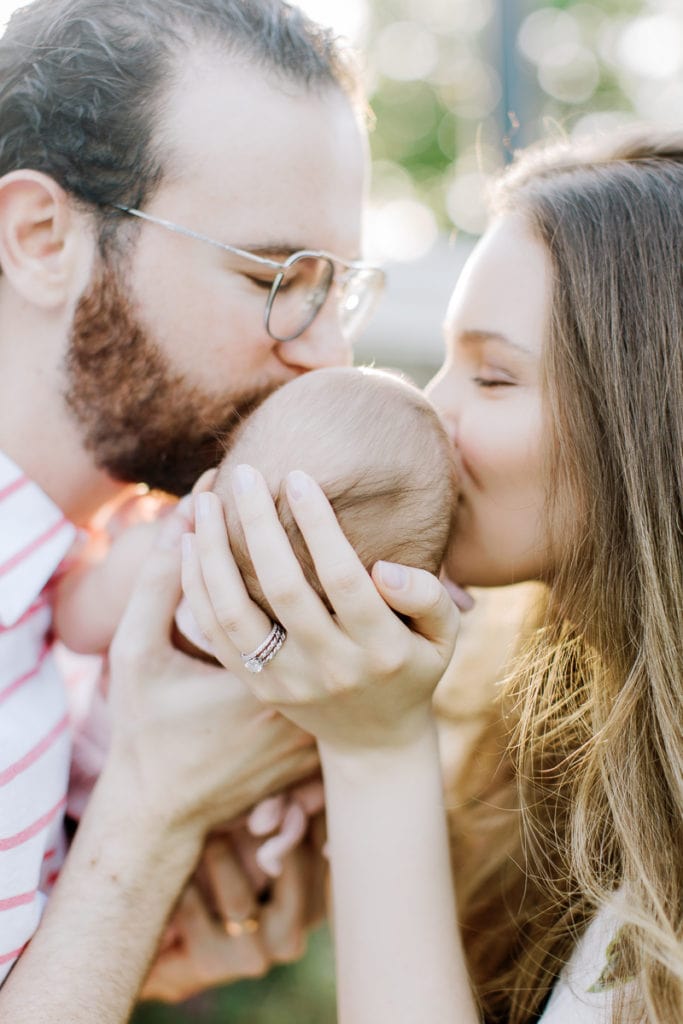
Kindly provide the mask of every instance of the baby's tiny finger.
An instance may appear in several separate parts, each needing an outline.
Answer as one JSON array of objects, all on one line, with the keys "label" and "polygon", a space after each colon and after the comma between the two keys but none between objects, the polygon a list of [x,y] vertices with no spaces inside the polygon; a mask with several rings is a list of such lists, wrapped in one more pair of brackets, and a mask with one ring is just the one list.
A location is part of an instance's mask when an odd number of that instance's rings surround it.
[{"label": "baby's tiny finger", "polygon": [[283,820],[280,832],[262,844],[257,851],[256,855],[257,863],[270,877],[279,877],[281,873],[283,860],[291,851],[297,847],[306,832],[308,820],[307,816],[300,806],[293,803],[288,807]]},{"label": "baby's tiny finger", "polygon": [[267,835],[275,830],[281,823],[285,809],[285,799],[281,794],[261,800],[252,810],[247,820],[247,827],[251,834],[257,837]]}]

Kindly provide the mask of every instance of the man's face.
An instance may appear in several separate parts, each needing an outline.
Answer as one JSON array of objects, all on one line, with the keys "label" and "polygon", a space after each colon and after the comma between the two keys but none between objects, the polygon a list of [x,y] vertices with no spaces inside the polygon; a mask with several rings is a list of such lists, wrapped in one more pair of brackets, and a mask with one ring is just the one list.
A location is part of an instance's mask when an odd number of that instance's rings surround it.
[{"label": "man's face", "polygon": [[[332,296],[306,331],[293,341],[278,344],[266,334],[263,317],[268,291],[261,270],[250,271],[221,250],[147,223],[131,223],[116,254],[100,261],[75,313],[68,363],[67,403],[82,427],[87,448],[93,452],[97,465],[118,479],[142,481],[180,494],[221,454],[217,439],[272,389],[312,368],[351,362],[350,346],[341,333]],[[314,94],[223,57],[195,52],[172,89],[158,134],[164,153],[165,180],[144,211],[220,241],[279,260],[298,249],[325,249],[347,259],[360,257],[360,225],[366,163],[364,139],[346,98],[334,88]]]}]

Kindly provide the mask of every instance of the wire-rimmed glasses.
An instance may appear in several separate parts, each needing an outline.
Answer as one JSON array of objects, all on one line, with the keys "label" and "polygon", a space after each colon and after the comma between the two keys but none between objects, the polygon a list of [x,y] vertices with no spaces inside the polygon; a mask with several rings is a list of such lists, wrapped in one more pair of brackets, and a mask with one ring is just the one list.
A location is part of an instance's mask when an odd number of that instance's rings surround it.
[{"label": "wire-rimmed glasses", "polygon": [[334,284],[335,285],[340,327],[346,339],[354,338],[370,318],[383,291],[385,276],[380,268],[357,261],[344,260],[326,251],[312,250],[296,251],[283,261],[276,261],[216,240],[170,221],[121,204],[111,204],[114,209],[164,228],[175,233],[203,242],[275,272],[273,280],[255,282],[269,288],[264,315],[264,325],[270,337],[279,342],[291,341],[298,337],[308,328],[322,308]]}]

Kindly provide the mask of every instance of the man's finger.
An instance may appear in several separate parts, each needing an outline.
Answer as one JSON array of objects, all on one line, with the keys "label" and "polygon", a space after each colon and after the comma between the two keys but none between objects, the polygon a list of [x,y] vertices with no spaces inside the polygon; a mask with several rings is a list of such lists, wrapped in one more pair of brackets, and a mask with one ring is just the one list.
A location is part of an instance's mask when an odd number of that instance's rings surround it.
[{"label": "man's finger", "polygon": [[291,793],[292,799],[302,807],[306,814],[310,817],[319,813],[325,806],[325,799],[324,786],[321,778],[318,777],[297,785],[292,788]]},{"label": "man's finger", "polygon": [[172,618],[180,597],[180,540],[185,528],[183,517],[171,513],[160,525],[156,543],[140,569],[131,597],[122,617],[112,646],[131,644],[135,649],[149,647],[149,639],[168,635]]},{"label": "man's finger", "polygon": [[158,999],[173,1003],[184,1000],[209,987],[244,977],[257,977],[262,975],[270,964],[257,932],[235,938],[228,936],[222,927],[212,919],[195,885],[191,884],[186,887],[173,918],[176,941],[173,947],[163,951],[154,963],[141,992],[141,999]]},{"label": "man's finger", "polygon": [[266,949],[275,962],[289,962],[302,956],[305,951],[305,921],[307,906],[307,874],[308,856],[305,848],[299,847],[285,858],[281,875],[274,883],[272,901],[263,908],[260,927],[261,938]]},{"label": "man's finger", "polygon": [[229,839],[222,837],[214,837],[207,842],[200,866],[202,876],[209,890],[212,902],[226,929],[232,923],[240,923],[250,920],[257,921],[258,911],[256,897],[248,878],[231,847]]}]

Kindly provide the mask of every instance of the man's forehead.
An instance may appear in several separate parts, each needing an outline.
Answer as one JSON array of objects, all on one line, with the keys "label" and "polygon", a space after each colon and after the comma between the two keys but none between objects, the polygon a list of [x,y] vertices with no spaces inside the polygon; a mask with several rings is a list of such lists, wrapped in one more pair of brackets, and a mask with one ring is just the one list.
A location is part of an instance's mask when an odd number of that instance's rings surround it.
[{"label": "man's forehead", "polygon": [[[166,99],[161,125],[162,146],[167,156],[167,181],[171,190],[185,191],[188,207],[203,205],[204,211],[188,209],[182,216],[195,215],[191,227],[200,227],[195,218],[201,214],[203,229],[230,243],[250,248],[279,246],[279,252],[311,247],[357,252],[367,159],[364,137],[349,100],[335,85],[316,93],[230,56],[213,53],[209,59],[182,70]],[[165,210],[179,218],[180,212]]]},{"label": "man's forehead", "polygon": [[[181,65],[163,102],[161,125],[163,140],[177,150],[179,159],[186,156],[195,171],[202,155],[221,155],[221,147],[228,143],[235,163],[242,155],[262,156],[265,163],[282,176],[285,172],[288,153],[305,148],[307,131],[315,130],[317,144],[313,152],[307,151],[308,158],[314,162],[318,150],[326,146],[343,132],[344,140],[363,144],[364,132],[348,97],[336,86],[309,88],[302,84],[279,75],[274,71],[246,63],[243,58],[216,51],[200,52],[189,55],[187,64]],[[304,134],[305,142],[288,133],[295,123]],[[230,166],[224,168],[226,174],[230,173]]]}]

